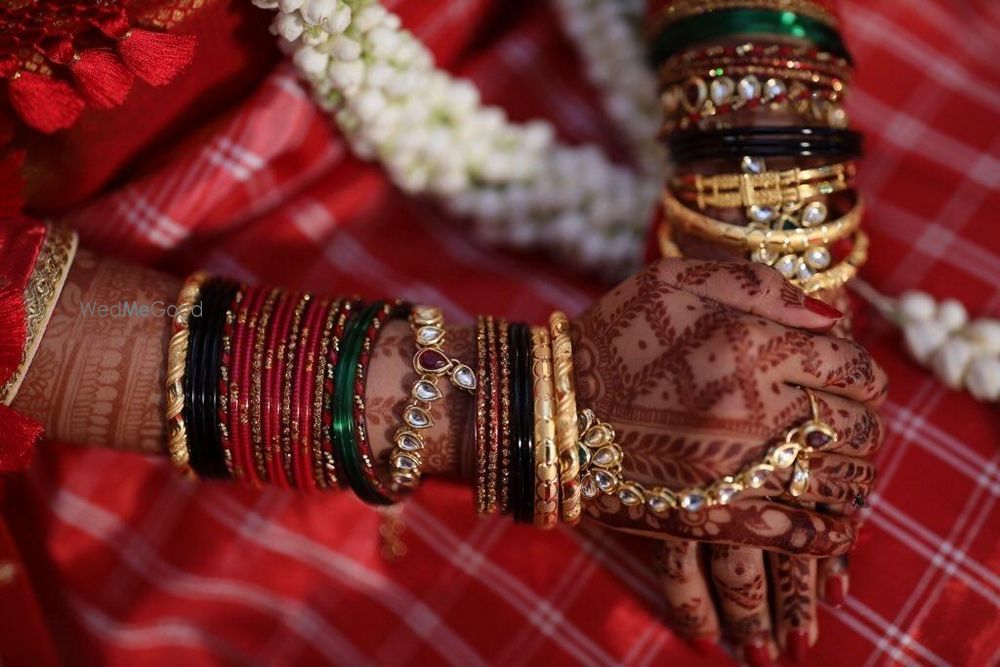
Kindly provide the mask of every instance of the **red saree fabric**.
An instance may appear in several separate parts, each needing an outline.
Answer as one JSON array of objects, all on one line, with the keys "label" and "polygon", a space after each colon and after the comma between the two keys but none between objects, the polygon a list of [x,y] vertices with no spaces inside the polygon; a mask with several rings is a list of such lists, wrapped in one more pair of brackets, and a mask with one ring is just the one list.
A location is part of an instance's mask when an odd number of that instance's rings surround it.
[{"label": "red saree fabric", "polygon": [[[219,483],[194,484],[178,478],[166,460],[53,444],[42,446],[32,471],[9,486],[4,508],[64,661],[76,664],[526,664],[565,665],[729,664],[725,652],[698,653],[665,629],[647,542],[610,539],[587,528],[543,535],[505,520],[477,520],[468,489],[430,480],[403,509],[407,555],[391,562],[379,557],[378,514],[346,494],[304,498],[277,490],[255,493]],[[555,307],[577,314],[605,287],[546,260],[485,248],[432,205],[403,196],[389,185],[376,166],[355,160],[286,67],[279,64],[244,102],[181,142],[162,161],[66,214],[89,248],[179,273],[202,266],[237,277],[333,292],[404,296],[442,305],[452,322],[490,311],[540,322]],[[859,184],[869,200],[873,254],[863,276],[890,294],[914,287],[962,299],[975,314],[1000,314],[1000,158],[1000,57],[1000,17],[994,4],[891,0],[874,4],[855,0],[841,5],[847,37],[860,68],[850,111],[869,142]],[[821,608],[821,640],[809,659],[811,665],[987,664],[1000,652],[1000,459],[998,410],[945,388],[904,356],[897,331],[874,319],[863,337],[894,382],[884,413],[890,435],[879,457],[880,479],[860,546],[851,559],[852,586],[844,609]],[[489,0],[445,3],[393,2],[449,69],[473,78],[487,100],[503,105],[515,119],[553,119],[566,142],[597,141],[614,151],[615,140],[569,46],[544,4],[496,27]]]}]

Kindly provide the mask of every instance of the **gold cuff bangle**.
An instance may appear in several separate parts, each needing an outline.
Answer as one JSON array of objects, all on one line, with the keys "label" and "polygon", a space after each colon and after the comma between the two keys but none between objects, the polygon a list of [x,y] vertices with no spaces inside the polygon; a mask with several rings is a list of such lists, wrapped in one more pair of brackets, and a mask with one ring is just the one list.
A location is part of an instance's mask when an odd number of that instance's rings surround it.
[{"label": "gold cuff bangle", "polygon": [[166,377],[166,407],[165,412],[168,429],[168,449],[172,462],[186,474],[191,474],[190,455],[185,424],[183,416],[184,402],[184,377],[189,335],[189,327],[192,310],[200,298],[201,287],[209,276],[204,272],[196,272],[186,279],[178,295],[173,323],[173,332],[168,345]]},{"label": "gold cuff bangle", "polygon": [[7,406],[12,403],[33,359],[58,300],[75,257],[77,246],[77,235],[72,229],[59,225],[49,224],[46,230],[46,234],[31,274],[25,286],[23,295],[25,311],[26,335],[21,361],[16,371],[0,389],[0,403]]},{"label": "gold cuff bangle", "polygon": [[552,347],[553,381],[555,395],[556,441],[559,469],[561,515],[563,522],[573,526],[581,519],[580,464],[578,444],[579,438],[574,373],[569,319],[563,312],[557,311],[551,314],[549,320]]},{"label": "gold cuff bangle", "polygon": [[733,207],[748,207],[756,205],[774,205],[800,202],[806,199],[845,190],[852,186],[856,170],[855,162],[845,162],[811,169],[794,169],[761,173],[723,174],[704,176],[700,174],[680,176],[672,179],[671,186],[679,198],[687,201],[694,199],[699,209],[709,206],[728,208]]},{"label": "gold cuff bangle", "polygon": [[555,400],[552,371],[552,356],[549,332],[546,327],[532,327],[532,364],[534,411],[534,454],[535,486],[534,525],[539,528],[550,529],[555,526],[559,518],[559,492],[560,480],[556,439]]}]

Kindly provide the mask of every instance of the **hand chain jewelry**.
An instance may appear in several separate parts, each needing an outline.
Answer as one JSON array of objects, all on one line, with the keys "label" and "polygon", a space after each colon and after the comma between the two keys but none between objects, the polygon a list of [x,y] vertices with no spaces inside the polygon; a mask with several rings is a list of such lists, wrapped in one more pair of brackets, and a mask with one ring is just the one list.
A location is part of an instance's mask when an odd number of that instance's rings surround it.
[{"label": "hand chain jewelry", "polygon": [[761,488],[776,470],[793,469],[786,493],[794,497],[802,496],[809,484],[809,457],[816,449],[837,443],[837,432],[820,418],[818,405],[811,391],[805,388],[810,401],[811,418],[802,425],[789,429],[780,443],[770,448],[760,461],[743,467],[736,473],[699,487],[689,487],[678,492],[659,485],[648,489],[638,482],[625,479],[622,467],[624,452],[617,442],[614,427],[601,421],[587,408],[579,414],[582,495],[589,500],[601,495],[616,495],[625,506],[644,506],[655,514],[664,515],[673,508],[696,512],[706,508],[730,504],[742,491]]}]

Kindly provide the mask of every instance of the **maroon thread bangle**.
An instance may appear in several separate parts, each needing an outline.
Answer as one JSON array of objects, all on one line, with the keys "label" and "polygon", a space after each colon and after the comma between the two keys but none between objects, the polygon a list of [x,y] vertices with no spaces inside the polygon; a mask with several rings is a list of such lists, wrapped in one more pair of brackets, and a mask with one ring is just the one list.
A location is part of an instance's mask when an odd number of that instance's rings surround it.
[{"label": "maroon thread bangle", "polygon": [[487,512],[496,514],[498,497],[497,490],[497,468],[499,459],[500,417],[499,354],[497,335],[497,324],[493,317],[488,317],[487,322],[487,349],[489,356],[488,363],[490,392],[488,402],[488,437],[487,498]]},{"label": "maroon thread bangle", "polygon": [[511,512],[512,506],[510,495],[511,445],[511,434],[510,421],[511,413],[510,390],[511,374],[509,340],[509,324],[507,320],[500,319],[498,329],[499,351],[500,389],[500,410],[499,414],[500,436],[500,456],[498,488],[501,512],[506,514]]},{"label": "maroon thread bangle", "polygon": [[355,372],[353,387],[353,406],[355,439],[360,461],[362,462],[362,474],[368,484],[380,494],[395,501],[399,497],[379,478],[375,465],[375,461],[368,436],[365,403],[364,399],[371,356],[383,325],[387,320],[406,318],[409,314],[409,305],[398,302],[385,304],[378,312],[366,330],[364,335],[360,357]]}]

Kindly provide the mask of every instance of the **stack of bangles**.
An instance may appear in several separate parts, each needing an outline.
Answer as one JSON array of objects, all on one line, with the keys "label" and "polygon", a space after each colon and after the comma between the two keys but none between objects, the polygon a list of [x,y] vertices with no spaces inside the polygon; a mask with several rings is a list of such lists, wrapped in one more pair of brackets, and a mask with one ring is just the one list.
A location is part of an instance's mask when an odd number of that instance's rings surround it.
[{"label": "stack of bangles", "polygon": [[[808,482],[808,457],[812,450],[837,438],[813,409],[813,419],[791,431],[754,463],[701,487],[676,490],[643,486],[623,474],[623,454],[613,427],[576,403],[570,323],[562,312],[553,312],[547,326],[531,326],[486,316],[477,318],[475,368],[446,355],[446,331],[440,309],[397,301],[363,302],[356,298],[327,298],[303,292],[245,285],[197,272],[185,281],[178,298],[168,351],[166,416],[169,428],[169,449],[173,462],[189,475],[239,481],[255,488],[267,484],[307,491],[349,488],[365,503],[382,506],[395,503],[420,483],[426,430],[432,426],[431,405],[444,397],[439,382],[445,378],[475,402],[475,505],[480,515],[511,514],[515,521],[545,529],[580,522],[584,501],[613,494],[625,505],[641,505],[652,512],[693,511],[733,501],[741,491],[760,488],[774,470],[794,468],[787,492],[797,496]],[[368,438],[365,393],[369,366],[383,326],[391,319],[407,320],[412,328],[414,377],[389,454],[377,461]]]},{"label": "stack of bangles", "polygon": [[848,128],[849,120],[842,106],[852,72],[852,61],[838,33],[838,22],[830,3],[813,0],[666,0],[650,2],[649,38],[661,88],[664,117],[660,132],[676,168],[663,190],[660,220],[655,231],[660,256],[684,257],[686,248],[699,247],[693,241],[718,245],[751,261],[767,264],[808,293],[837,289],[854,277],[867,258],[868,239],[860,228],[864,206],[854,187],[856,159],[862,156],[862,136]]}]

